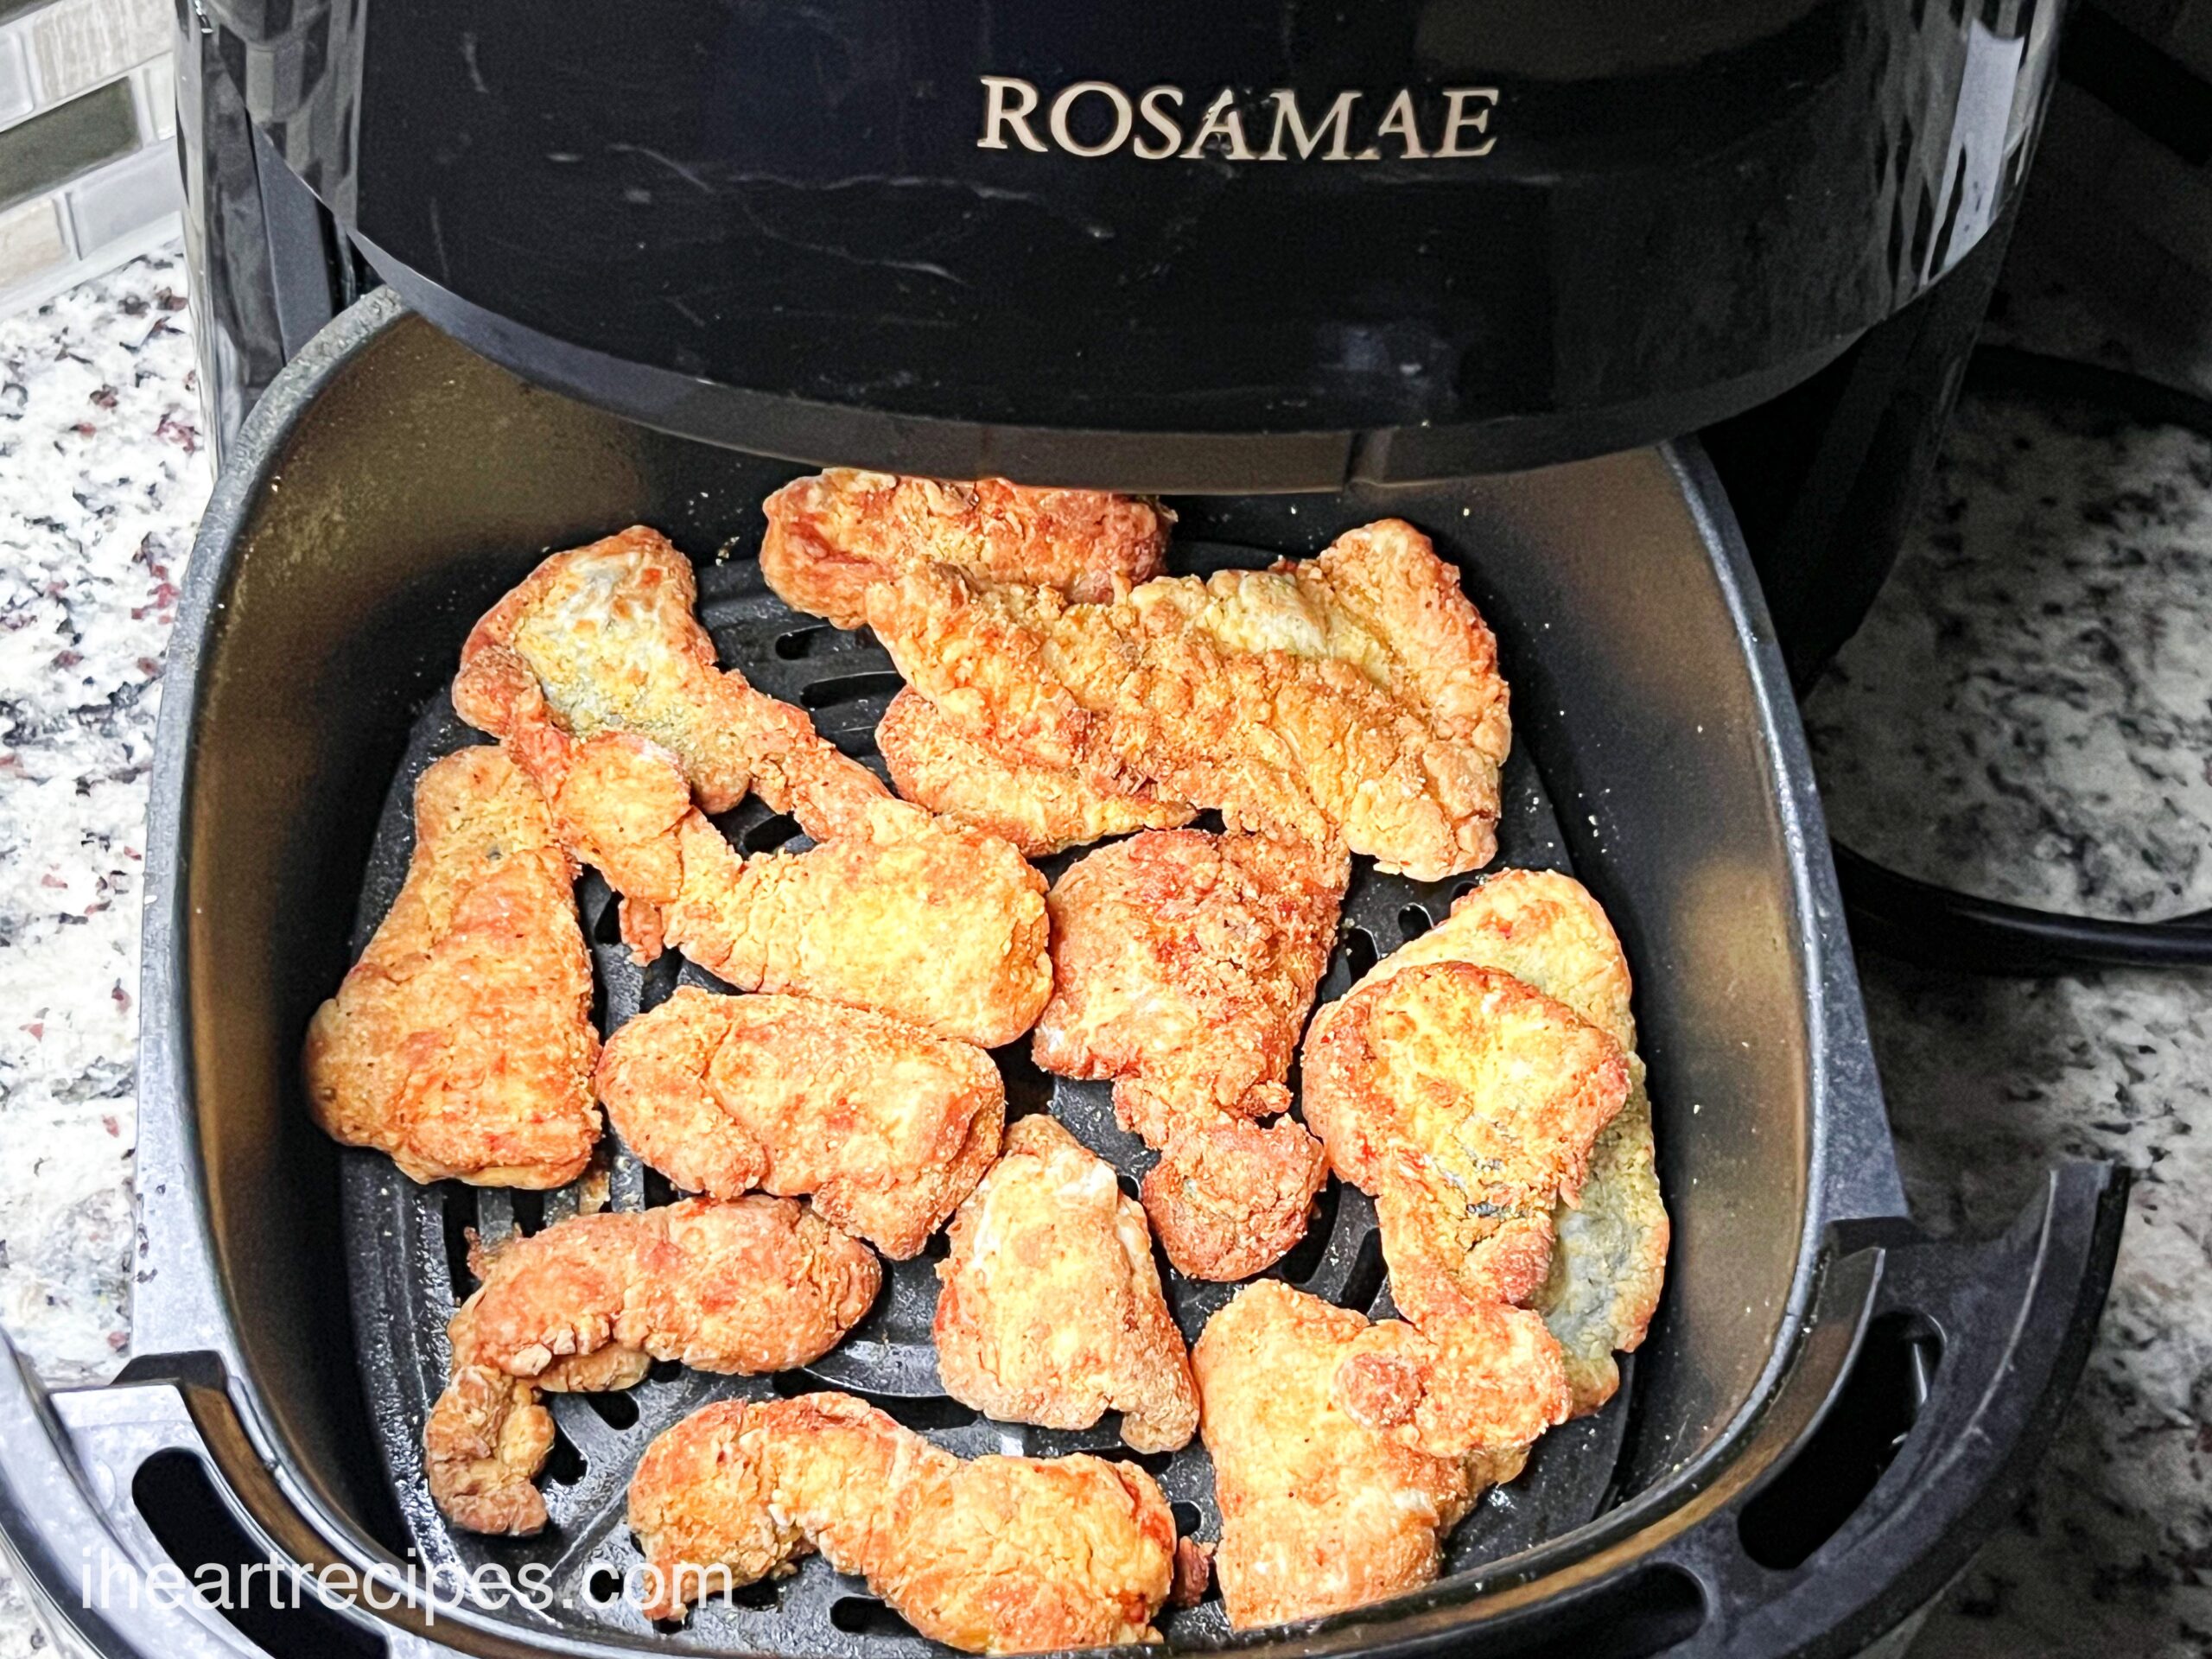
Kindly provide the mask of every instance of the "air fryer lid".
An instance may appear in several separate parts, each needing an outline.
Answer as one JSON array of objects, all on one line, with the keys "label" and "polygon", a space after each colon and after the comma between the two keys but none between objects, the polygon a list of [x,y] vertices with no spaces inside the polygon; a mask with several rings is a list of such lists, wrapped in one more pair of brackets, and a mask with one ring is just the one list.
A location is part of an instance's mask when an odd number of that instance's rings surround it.
[{"label": "air fryer lid", "polygon": [[1197,7],[841,0],[791,8],[726,0],[649,0],[623,7],[455,7],[432,0],[308,6],[205,0],[254,116],[416,309],[524,375],[666,429],[800,461],[1135,488],[1314,488],[1441,476],[1592,454],[1690,430],[1779,391],[1923,290],[1974,245],[2018,181],[2047,86],[2057,7],[1872,0],[1751,0],[1659,10],[1617,0],[1372,0],[1352,7],[1229,0]]}]

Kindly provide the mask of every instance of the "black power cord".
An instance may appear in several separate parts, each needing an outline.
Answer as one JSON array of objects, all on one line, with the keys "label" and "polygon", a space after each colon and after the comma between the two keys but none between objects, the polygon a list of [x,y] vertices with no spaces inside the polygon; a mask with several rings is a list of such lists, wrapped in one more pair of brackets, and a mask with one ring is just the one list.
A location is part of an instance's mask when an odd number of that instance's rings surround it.
[{"label": "black power cord", "polygon": [[[1997,902],[1902,874],[1833,842],[1840,884],[1855,941],[1868,950],[1920,965],[2005,976],[2043,974],[2088,966],[2212,967],[2212,911],[2160,921],[2132,922],[2074,916]],[[2212,441],[2212,399],[2126,372],[2014,348],[1984,346],[1974,350],[1965,383],[1968,391],[2066,399],[2104,409],[2141,425],[2176,425]]]}]

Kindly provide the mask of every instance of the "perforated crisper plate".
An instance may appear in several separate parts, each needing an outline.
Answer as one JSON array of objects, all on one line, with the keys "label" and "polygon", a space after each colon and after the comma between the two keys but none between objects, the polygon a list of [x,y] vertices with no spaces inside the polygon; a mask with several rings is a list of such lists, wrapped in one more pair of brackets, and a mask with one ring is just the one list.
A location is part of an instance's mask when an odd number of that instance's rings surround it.
[{"label": "perforated crisper plate", "polygon": [[[397,1500],[424,1568],[462,1573],[493,1562],[525,1584],[544,1572],[553,1605],[506,1611],[521,1626],[588,1637],[622,1633],[690,1649],[867,1656],[939,1653],[851,1579],[810,1556],[795,1576],[704,1605],[683,1627],[649,1625],[618,1589],[641,1559],[625,1522],[626,1484],[650,1439],[709,1400],[837,1388],[861,1395],[955,1452],[1053,1455],[1084,1450],[1139,1462],[1160,1481],[1183,1533],[1217,1536],[1211,1459],[1197,1441],[1176,1454],[1137,1456],[1119,1444],[1113,1417],[1083,1433],[993,1423],[942,1393],[930,1336],[943,1234],[916,1260],[888,1265],[881,1298],[843,1344],[812,1367],[760,1379],[707,1376],[664,1363],[627,1393],[547,1395],[560,1435],[542,1480],[552,1525],[532,1540],[486,1539],[448,1529],[429,1500],[422,1473],[421,1428],[446,1376],[446,1323],[474,1283],[466,1267],[465,1229],[492,1241],[576,1213],[580,1185],[543,1194],[411,1184],[382,1154],[353,1150],[343,1155],[343,1220],[364,1389]],[[791,612],[765,588],[756,561],[746,557],[701,568],[700,612],[722,659],[767,693],[800,703],[842,750],[880,769],[873,730],[900,680],[871,635],[847,634]],[[1606,1503],[1627,1412],[1626,1382],[1607,1410],[1546,1436],[1520,1479],[1488,1495],[1451,1542],[1447,1571],[1465,1571],[1586,1522]],[[1342,1305],[1381,1315],[1390,1310],[1370,1201],[1332,1179],[1307,1236],[1271,1274]],[[1334,999],[1374,960],[1439,919],[1469,879],[1428,885],[1380,874],[1358,859],[1320,1001]],[[411,795],[425,766],[481,736],[461,724],[442,692],[418,718],[383,810],[356,920],[356,954],[398,893],[411,851]],[[687,982],[727,988],[671,953],[641,971],[620,942],[612,894],[594,873],[578,885],[604,1036]],[[1048,1109],[1117,1168],[1132,1193],[1154,1155],[1114,1122],[1108,1084],[1052,1079],[1030,1064],[1026,1040],[995,1055],[1007,1082],[1010,1116]],[[1497,864],[1567,868],[1554,809],[1531,762],[1519,747],[1506,767]],[[751,798],[717,823],[747,853],[809,845],[792,823]],[[611,1207],[641,1209],[674,1195],[609,1133]],[[1185,1280],[1160,1261],[1169,1300],[1188,1338],[1236,1288]],[[1172,1644],[1208,1646],[1228,1633],[1217,1592],[1161,1620]],[[1264,565],[1273,554],[1185,542],[1173,550],[1178,571]],[[1083,849],[1040,865],[1054,878]]]}]

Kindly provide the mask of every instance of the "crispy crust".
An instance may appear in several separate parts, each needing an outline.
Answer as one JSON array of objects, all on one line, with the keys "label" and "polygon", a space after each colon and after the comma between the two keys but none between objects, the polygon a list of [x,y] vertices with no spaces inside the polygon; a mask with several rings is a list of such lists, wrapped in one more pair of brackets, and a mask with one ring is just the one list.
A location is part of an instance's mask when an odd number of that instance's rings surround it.
[{"label": "crispy crust", "polygon": [[760,558],[768,584],[789,605],[849,629],[866,624],[868,588],[925,563],[944,563],[982,582],[1043,586],[1080,601],[1103,601],[1162,573],[1171,514],[1149,500],[1091,491],[1023,487],[1001,479],[953,482],[832,468],[785,485],[762,504],[769,524]]},{"label": "crispy crust", "polygon": [[361,957],[310,1022],[302,1064],[309,1107],[321,1128],[341,1142],[384,1149],[413,1180],[458,1179],[477,1185],[550,1189],[575,1179],[584,1168],[601,1129],[588,1081],[598,1052],[589,962],[571,893],[575,872],[531,781],[497,749],[477,747],[442,759],[424,772],[415,793],[415,849],[403,889]]},{"label": "crispy crust", "polygon": [[1031,1028],[1050,993],[1051,963],[1045,880],[1008,844],[900,801],[878,801],[848,834],[803,853],[766,855],[741,861],[718,829],[695,814],[677,827],[685,875],[678,898],[666,912],[667,938],[691,960],[740,988],[791,992],[877,1010],[950,1039],[988,1049],[1013,1041]]},{"label": "crispy crust", "polygon": [[[1045,881],[1008,843],[887,796],[872,799],[836,838],[804,852],[744,858],[693,804],[675,757],[637,734],[619,732],[578,741],[546,721],[531,721],[534,741],[517,751],[550,805],[558,835],[620,893],[622,931],[641,963],[671,945],[739,989],[794,994],[878,1011],[950,1039],[990,1048],[1014,1040],[1030,1027],[1051,992]],[[537,684],[511,663],[506,671],[519,708],[538,702]]]},{"label": "crispy crust", "polygon": [[[1619,1385],[1614,1353],[1639,1347],[1662,1293],[1671,1229],[1656,1173],[1652,1118],[1630,1007],[1631,982],[1624,954],[1603,909],[1578,881],[1554,872],[1515,869],[1498,872],[1461,897],[1447,918],[1381,963],[1352,989],[1357,993],[1405,968],[1438,961],[1461,961],[1503,969],[1569,1007],[1613,1037],[1627,1055],[1632,1085],[1620,1113],[1597,1138],[1578,1206],[1560,1205],[1553,1217],[1556,1241],[1545,1284],[1534,1299],[1565,1350],[1577,1416],[1598,1409]],[[1307,1040],[1316,1042],[1343,1001],[1319,1009]]]},{"label": "crispy crust", "polygon": [[753,1196],[728,1203],[694,1199],[647,1211],[577,1216],[472,1260],[483,1281],[450,1325],[452,1377],[425,1422],[426,1477],[434,1502],[454,1524],[475,1531],[526,1535],[544,1526],[545,1506],[531,1483],[552,1444],[552,1423],[536,1397],[540,1389],[588,1391],[634,1386],[652,1359],[676,1359],[697,1370],[751,1375],[808,1363],[832,1348],[867,1311],[880,1287],[881,1267],[868,1249],[791,1200]]},{"label": "crispy crust", "polygon": [[1397,1306],[1417,1323],[1467,1313],[1484,1302],[1524,1303],[1540,1290],[1550,1264],[1555,1208],[1576,1202],[1596,1137],[1619,1111],[1630,1088],[1627,1060],[1610,1035],[1507,973],[1447,960],[1405,969],[1344,999],[1304,1051],[1305,1108],[1339,1176],[1375,1195]]},{"label": "crispy crust", "polygon": [[1319,1145],[1288,1117],[1262,1132],[1254,1120],[1283,1114],[1291,1103],[1283,1083],[1331,945],[1347,871],[1342,858],[1255,836],[1167,830],[1147,832],[1089,855],[1066,870],[1051,893],[1054,988],[1032,1039],[1035,1063],[1058,1076],[1114,1079],[1116,1116],[1164,1156],[1145,1182],[1145,1205],[1172,1262],[1184,1273],[1207,1279],[1240,1279],[1275,1261],[1302,1236],[1312,1199],[1326,1176]]},{"label": "crispy crust", "polygon": [[894,1260],[912,1257],[973,1189],[998,1152],[1006,1100],[1000,1073],[983,1052],[872,1012],[785,995],[720,996],[688,986],[624,1027],[607,1045],[595,1078],[611,1123],[633,1151],[682,1188],[728,1198],[755,1188],[784,1197],[812,1195],[814,1207],[833,1224],[867,1239]]},{"label": "crispy crust", "polygon": [[1443,1543],[1482,1488],[1517,1474],[1528,1445],[1567,1414],[1567,1392],[1557,1347],[1536,1315],[1497,1306],[1428,1333],[1395,1320],[1376,1324],[1274,1281],[1257,1281],[1210,1320],[1192,1353],[1224,1529],[1214,1562],[1231,1625],[1243,1629],[1357,1607],[1433,1580]]},{"label": "crispy crust", "polygon": [[[726,811],[754,790],[776,810],[792,813],[811,836],[828,839],[886,791],[874,775],[819,736],[805,712],[753,689],[739,673],[718,669],[713,641],[696,620],[696,575],[689,560],[658,531],[637,525],[598,542],[550,556],[478,622],[465,643],[452,699],[463,720],[524,751],[546,741],[541,722],[579,740],[620,733],[646,739],[676,756],[702,811]],[[542,696],[518,699],[517,663]]]},{"label": "crispy crust", "polygon": [[897,791],[905,798],[1008,841],[1027,856],[1039,857],[1134,830],[1180,827],[1197,815],[1195,807],[1164,798],[1154,786],[1139,781],[1126,789],[1102,787],[1078,772],[1050,768],[1000,756],[967,735],[909,688],[894,696],[877,729],[877,742]]},{"label": "crispy crust", "polygon": [[1174,798],[1219,808],[1231,828],[1266,830],[1319,845],[1341,840],[1390,869],[1432,880],[1478,868],[1494,855],[1499,769],[1510,742],[1506,696],[1491,635],[1427,537],[1399,520],[1383,520],[1346,535],[1318,557],[1264,572],[1227,570],[1208,578],[1157,578],[1111,604],[1075,605],[1047,588],[979,585],[944,564],[918,567],[868,589],[868,620],[911,684],[953,724],[995,752],[1056,770],[1073,769],[1111,789],[1148,782]]},{"label": "crispy crust", "polygon": [[963,1461],[849,1395],[822,1392],[763,1403],[731,1401],[708,1407],[662,1433],[646,1450],[630,1485],[630,1521],[650,1564],[648,1618],[677,1618],[701,1595],[758,1580],[818,1548],[838,1570],[857,1575],[924,1636],[971,1653],[1024,1653],[1158,1640],[1150,1622],[1174,1586],[1178,1555],[1173,1519],[1157,1485],[1141,1470],[1081,1454],[1052,1460],[995,1456]]},{"label": "crispy crust", "polygon": [[1119,1191],[1113,1170],[1050,1117],[1032,1115],[1012,1125],[1002,1157],[955,1217],[933,1325],[940,1374],[948,1395],[995,1418],[1060,1429],[1088,1428],[1110,1409],[1122,1413],[1122,1439],[1140,1452],[1172,1450],[1185,1444],[1198,1427],[1198,1403],[1184,1344],[1166,1306],[1143,1210]]}]

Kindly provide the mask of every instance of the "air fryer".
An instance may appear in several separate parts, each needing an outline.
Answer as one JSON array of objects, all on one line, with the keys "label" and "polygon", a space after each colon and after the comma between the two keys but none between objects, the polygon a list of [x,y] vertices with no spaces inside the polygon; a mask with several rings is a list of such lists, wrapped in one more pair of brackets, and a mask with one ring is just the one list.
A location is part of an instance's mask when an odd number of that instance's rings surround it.
[{"label": "air fryer", "polygon": [[[825,462],[1166,492],[1183,568],[1316,551],[1341,529],[1390,512],[1428,529],[1499,634],[1516,725],[1503,860],[1573,869],[1609,908],[1632,963],[1675,1243],[1662,1312],[1615,1404],[1546,1442],[1530,1471],[1463,1529],[1434,1587],[1331,1620],[1229,1637],[1205,1606],[1169,1623],[1169,1642],[1299,1653],[1847,1654],[1939,1592],[2021,1491],[2086,1356],[2121,1224],[2121,1173],[2069,1165],[2002,1238],[1936,1242],[1908,1222],[1791,688],[1856,624],[1928,462],[1993,272],[2049,85],[2054,8],[1746,0],[1668,23],[1617,4],[1216,5],[1199,16],[848,0],[802,9],[666,0],[622,13],[207,1],[186,14],[183,135],[205,380],[226,461],[194,556],[167,680],[149,852],[140,1162],[143,1255],[130,1368],[114,1388],[53,1394],[0,1369],[0,1524],[42,1603],[105,1653],[918,1654],[927,1646],[824,1567],[658,1631],[597,1589],[626,1562],[620,1487],[650,1433],[724,1383],[659,1376],[613,1413],[565,1398],[544,1561],[564,1598],[556,1611],[353,1602],[281,1618],[79,1604],[79,1566],[243,1558],[368,1567],[524,1559],[444,1529],[410,1465],[464,1229],[532,1225],[506,1196],[416,1187],[314,1131],[293,1081],[299,1033],[391,894],[412,771],[465,734],[442,699],[467,626],[544,550],[649,522],[694,558],[718,650],[863,758],[893,677],[880,650],[782,611],[750,563],[767,491]],[[918,1362],[917,1285],[893,1281],[872,1340],[800,1383],[858,1388],[950,1446],[982,1449]],[[1364,874],[1323,995],[1448,906],[1450,893]],[[1379,1306],[1363,1201],[1341,1192],[1288,1272],[1334,1300]],[[581,895],[610,1023],[667,993],[626,968],[592,883]],[[1201,1531],[1212,1522],[1202,1453],[1161,1472]],[[790,833],[758,812],[725,825],[748,848]],[[1081,1122],[1098,1099],[1058,1084],[1052,1108]]]}]

